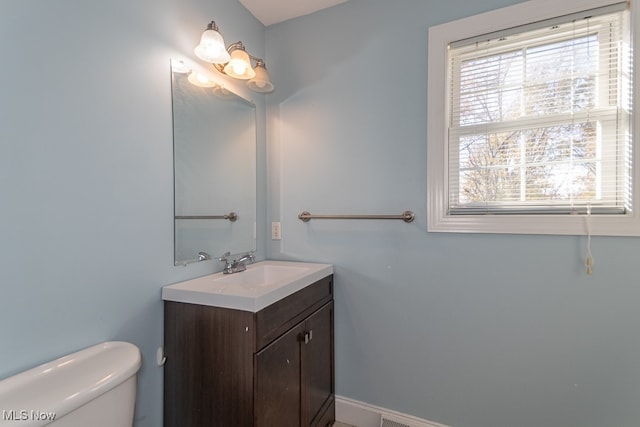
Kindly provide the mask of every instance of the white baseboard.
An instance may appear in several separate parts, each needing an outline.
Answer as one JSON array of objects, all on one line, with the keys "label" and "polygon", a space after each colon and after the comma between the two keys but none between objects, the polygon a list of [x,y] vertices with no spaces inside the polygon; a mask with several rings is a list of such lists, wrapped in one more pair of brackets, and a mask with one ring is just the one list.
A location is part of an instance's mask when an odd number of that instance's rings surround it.
[{"label": "white baseboard", "polygon": [[340,396],[336,396],[336,420],[356,427],[380,427],[382,417],[414,427],[449,427],[442,424],[429,421],[412,416],[351,399]]}]

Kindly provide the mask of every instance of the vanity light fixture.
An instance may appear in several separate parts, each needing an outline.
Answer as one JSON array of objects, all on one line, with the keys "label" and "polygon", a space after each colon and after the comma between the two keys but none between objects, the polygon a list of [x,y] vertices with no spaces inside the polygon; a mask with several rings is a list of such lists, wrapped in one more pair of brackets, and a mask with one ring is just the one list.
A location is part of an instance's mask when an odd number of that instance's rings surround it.
[{"label": "vanity light fixture", "polygon": [[[247,80],[248,87],[253,91],[263,93],[268,93],[274,91],[274,86],[267,71],[264,60],[249,54],[241,41],[235,42],[225,48],[224,41],[215,22],[211,21],[202,35],[200,44],[195,49],[196,56],[206,62],[210,63],[221,73],[236,79]],[[255,69],[252,65],[252,61],[256,62]],[[226,56],[220,53],[221,48]]]}]

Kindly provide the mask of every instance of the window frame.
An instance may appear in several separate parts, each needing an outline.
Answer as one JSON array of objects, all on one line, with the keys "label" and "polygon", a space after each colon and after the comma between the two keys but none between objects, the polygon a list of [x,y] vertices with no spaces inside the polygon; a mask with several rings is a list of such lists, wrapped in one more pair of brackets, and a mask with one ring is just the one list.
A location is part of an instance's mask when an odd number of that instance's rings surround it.
[{"label": "window frame", "polygon": [[[552,214],[539,215],[533,214],[492,215],[482,214],[452,215],[448,213],[448,116],[449,112],[448,97],[450,89],[448,78],[448,46],[452,42],[527,24],[618,3],[620,0],[566,0],[562,3],[555,0],[531,0],[522,3],[432,27],[429,29],[428,58],[428,79],[427,192],[427,231],[433,232],[543,234],[585,235],[590,228],[592,235],[640,236],[640,166],[638,162],[638,150],[640,146],[638,114],[631,114],[631,133],[635,136],[632,149],[632,193],[633,209],[625,214],[611,215],[591,215],[588,219],[586,215]],[[639,45],[640,32],[636,27],[636,23],[640,22],[637,1],[633,0],[630,4],[631,38],[632,49]],[[633,54],[633,99],[638,99],[639,89],[638,54]],[[496,28],[496,22],[501,23],[500,28]]]}]

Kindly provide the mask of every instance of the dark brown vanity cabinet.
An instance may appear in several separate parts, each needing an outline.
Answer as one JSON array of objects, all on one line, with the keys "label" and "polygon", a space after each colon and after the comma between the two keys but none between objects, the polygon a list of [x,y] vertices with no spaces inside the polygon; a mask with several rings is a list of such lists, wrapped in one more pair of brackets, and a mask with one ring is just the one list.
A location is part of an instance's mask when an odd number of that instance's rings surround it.
[{"label": "dark brown vanity cabinet", "polygon": [[334,381],[333,298],[333,276],[328,276],[277,302],[255,313],[246,311],[184,303],[165,301],[165,352],[166,358],[164,382],[164,427],[238,427],[251,426],[262,427],[331,426],[335,419]]}]

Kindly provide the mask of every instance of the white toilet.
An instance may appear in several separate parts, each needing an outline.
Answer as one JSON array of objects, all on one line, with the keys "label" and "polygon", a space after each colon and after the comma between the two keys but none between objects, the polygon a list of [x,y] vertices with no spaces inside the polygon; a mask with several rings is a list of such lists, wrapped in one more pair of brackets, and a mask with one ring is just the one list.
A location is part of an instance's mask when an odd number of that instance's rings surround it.
[{"label": "white toilet", "polygon": [[141,365],[141,357],[139,349],[135,345],[125,342],[105,342],[49,362],[0,381],[0,426],[5,427],[13,426],[30,427],[42,426],[57,427],[129,427],[133,425],[136,391],[136,375]]}]

